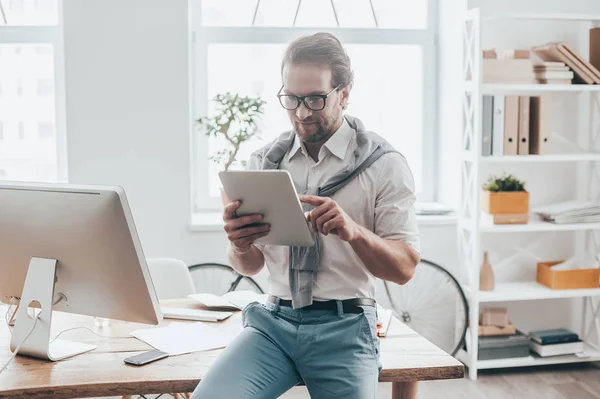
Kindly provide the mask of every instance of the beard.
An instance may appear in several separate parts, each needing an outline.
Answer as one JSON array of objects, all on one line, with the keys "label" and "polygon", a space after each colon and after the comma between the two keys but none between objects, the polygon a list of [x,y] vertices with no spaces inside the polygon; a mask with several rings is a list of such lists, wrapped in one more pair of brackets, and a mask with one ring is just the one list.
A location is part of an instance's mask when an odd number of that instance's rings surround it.
[{"label": "beard", "polygon": [[[303,142],[310,143],[316,143],[327,140],[334,133],[333,128],[335,124],[334,121],[324,122],[317,120],[311,124],[305,125],[300,122],[294,122],[294,126],[297,133]],[[305,121],[306,123],[311,121]]]}]

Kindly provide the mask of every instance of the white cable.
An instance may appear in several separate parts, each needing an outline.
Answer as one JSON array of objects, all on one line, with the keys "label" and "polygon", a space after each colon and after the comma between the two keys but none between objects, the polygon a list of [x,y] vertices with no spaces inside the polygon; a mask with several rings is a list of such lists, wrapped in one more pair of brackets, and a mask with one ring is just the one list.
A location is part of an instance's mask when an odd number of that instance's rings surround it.
[{"label": "white cable", "polygon": [[122,337],[116,336],[105,336],[98,334],[89,328],[85,327],[75,327],[73,328],[67,329],[62,331],[55,337],[50,341],[50,343],[54,342],[59,336],[66,332],[79,329],[84,329],[99,337],[107,339],[132,339],[136,337],[130,336],[120,336]]},{"label": "white cable", "polygon": [[6,323],[10,331],[10,321],[8,320],[8,316],[10,312],[12,305],[13,307],[14,297],[11,297],[10,299],[10,303],[8,304],[8,308],[5,315],[5,319]]},{"label": "white cable", "polygon": [[40,311],[35,318],[34,321],[33,325],[30,330],[25,337],[17,346],[15,350],[8,360],[0,370],[0,374],[5,370],[18,353],[23,343],[27,340],[34,330],[36,326],[38,320],[41,315],[41,311]]}]

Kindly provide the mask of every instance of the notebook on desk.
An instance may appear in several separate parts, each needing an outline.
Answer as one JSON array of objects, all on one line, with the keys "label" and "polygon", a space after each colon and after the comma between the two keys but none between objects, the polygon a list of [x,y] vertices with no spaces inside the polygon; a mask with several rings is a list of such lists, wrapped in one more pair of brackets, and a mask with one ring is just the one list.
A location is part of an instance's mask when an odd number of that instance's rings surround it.
[{"label": "notebook on desk", "polygon": [[200,321],[215,322],[224,320],[234,314],[232,312],[224,311],[219,311],[198,309],[167,307],[161,307],[164,318],[186,320]]},{"label": "notebook on desk", "polygon": [[266,302],[267,295],[258,293],[253,291],[232,291],[220,296],[209,293],[190,294],[188,297],[208,309],[234,310],[241,310],[249,304],[256,301],[262,303]]}]

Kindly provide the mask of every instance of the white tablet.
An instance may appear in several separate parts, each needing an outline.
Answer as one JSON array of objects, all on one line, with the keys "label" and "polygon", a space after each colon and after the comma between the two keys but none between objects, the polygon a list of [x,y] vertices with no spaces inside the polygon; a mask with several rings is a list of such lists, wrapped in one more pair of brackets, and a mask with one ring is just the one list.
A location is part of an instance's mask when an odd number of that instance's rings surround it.
[{"label": "white tablet", "polygon": [[256,240],[254,244],[289,246],[314,246],[314,241],[308,223],[305,218],[303,210],[290,174],[284,170],[261,170],[257,171],[234,171],[220,172],[219,176],[226,194],[231,201],[241,200],[242,204],[236,215],[241,216],[252,214],[263,214],[265,223],[270,223],[271,229],[269,234]]}]

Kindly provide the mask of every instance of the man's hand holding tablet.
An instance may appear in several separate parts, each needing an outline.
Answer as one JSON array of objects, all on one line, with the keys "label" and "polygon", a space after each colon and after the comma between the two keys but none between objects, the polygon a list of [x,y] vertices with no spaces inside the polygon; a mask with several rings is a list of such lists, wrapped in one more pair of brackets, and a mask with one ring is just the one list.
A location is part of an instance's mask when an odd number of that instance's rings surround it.
[{"label": "man's hand holding tablet", "polygon": [[223,217],[225,224],[224,228],[234,250],[240,252],[244,252],[249,250],[251,246],[258,238],[266,236],[270,231],[270,225],[267,223],[262,223],[263,219],[263,215],[259,214],[254,214],[237,217],[235,212],[241,207],[241,201],[237,200],[226,204],[224,208]]}]

